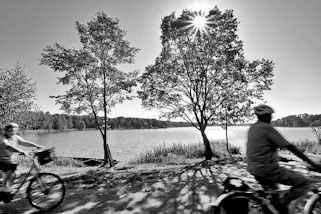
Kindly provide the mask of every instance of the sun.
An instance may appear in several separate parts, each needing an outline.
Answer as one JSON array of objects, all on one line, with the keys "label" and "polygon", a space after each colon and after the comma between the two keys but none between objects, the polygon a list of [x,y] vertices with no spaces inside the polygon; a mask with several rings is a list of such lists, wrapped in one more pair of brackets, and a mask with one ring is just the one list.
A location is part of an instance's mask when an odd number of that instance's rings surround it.
[{"label": "sun", "polygon": [[205,31],[208,26],[207,27],[208,21],[204,14],[199,14],[194,17],[193,18],[191,23],[193,27],[194,29],[195,27],[195,30],[203,32],[204,31]]},{"label": "sun", "polygon": [[208,34],[208,31],[210,22],[208,18],[204,13],[200,12],[197,13],[195,13],[191,16],[190,16],[188,21],[186,21],[187,23],[186,29],[190,30],[189,31],[189,34],[193,36],[194,39],[196,36],[197,35],[203,36]]}]

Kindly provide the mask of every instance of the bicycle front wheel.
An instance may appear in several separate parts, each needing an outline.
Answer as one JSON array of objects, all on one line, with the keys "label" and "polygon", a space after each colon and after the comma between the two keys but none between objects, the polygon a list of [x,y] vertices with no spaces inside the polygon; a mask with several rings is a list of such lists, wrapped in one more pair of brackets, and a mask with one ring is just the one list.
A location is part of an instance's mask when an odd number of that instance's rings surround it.
[{"label": "bicycle front wheel", "polygon": [[321,199],[320,195],[316,194],[314,195],[307,201],[307,205],[306,206],[304,209],[305,212],[303,213],[310,214],[320,214],[321,212]]},{"label": "bicycle front wheel", "polygon": [[65,194],[65,187],[63,182],[60,177],[54,174],[50,173],[40,173],[31,179],[27,189],[27,197],[31,205],[36,208],[42,211],[48,211],[53,209],[60,205],[64,198]]},{"label": "bicycle front wheel", "polygon": [[212,214],[230,214],[234,213],[241,214],[255,214],[271,214],[272,212],[263,204],[261,200],[250,193],[241,192],[237,192],[235,193],[230,195],[222,200],[217,207],[216,207],[212,210]]}]

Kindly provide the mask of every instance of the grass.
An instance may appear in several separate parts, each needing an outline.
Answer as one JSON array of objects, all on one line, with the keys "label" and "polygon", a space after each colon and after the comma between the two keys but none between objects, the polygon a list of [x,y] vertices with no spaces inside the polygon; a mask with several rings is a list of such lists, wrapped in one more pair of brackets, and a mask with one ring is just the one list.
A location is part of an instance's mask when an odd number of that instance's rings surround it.
[{"label": "grass", "polygon": [[[60,175],[69,175],[82,172],[93,168],[95,167],[91,167],[84,165],[81,161],[70,158],[60,157],[55,157],[53,161],[47,164],[41,166],[41,171],[54,173]],[[32,163],[30,159],[23,157],[20,156],[18,159],[18,174],[26,173],[30,169],[31,163]]]},{"label": "grass", "polygon": [[236,155],[241,154],[241,150],[240,147],[232,146],[230,144],[230,146],[229,150],[231,154]]},{"label": "grass", "polygon": [[[55,167],[70,167],[74,168],[85,167],[85,164],[82,162],[78,160],[76,160],[72,158],[59,157],[55,157],[52,162],[49,163],[44,165],[46,168]],[[29,167],[32,162],[31,161],[29,158],[21,157],[19,157],[18,160],[18,164],[23,167]]]},{"label": "grass", "polygon": [[[184,144],[173,144],[170,146],[161,145],[163,146],[158,146],[151,150],[141,154],[135,159],[129,162],[131,164],[157,163],[163,163],[176,162],[180,160],[199,158],[204,158],[204,147],[203,143],[199,143],[193,144],[188,145]],[[228,154],[226,151],[226,146],[225,142],[221,141],[211,142],[211,147],[213,151],[215,157],[220,157],[227,156]],[[230,145],[230,150],[231,154],[240,154],[240,148]]]}]

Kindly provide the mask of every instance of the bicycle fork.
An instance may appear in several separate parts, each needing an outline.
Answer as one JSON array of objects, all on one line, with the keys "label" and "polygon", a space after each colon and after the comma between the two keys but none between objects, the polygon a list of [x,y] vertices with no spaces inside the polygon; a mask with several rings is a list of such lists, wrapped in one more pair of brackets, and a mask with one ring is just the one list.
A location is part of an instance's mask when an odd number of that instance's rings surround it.
[{"label": "bicycle fork", "polygon": [[310,210],[311,211],[313,207],[312,207],[316,202],[316,201],[320,199],[321,195],[321,192],[318,190],[314,190],[311,192],[313,192],[312,196],[308,199],[304,207],[304,212],[302,213],[306,214],[310,214]]}]

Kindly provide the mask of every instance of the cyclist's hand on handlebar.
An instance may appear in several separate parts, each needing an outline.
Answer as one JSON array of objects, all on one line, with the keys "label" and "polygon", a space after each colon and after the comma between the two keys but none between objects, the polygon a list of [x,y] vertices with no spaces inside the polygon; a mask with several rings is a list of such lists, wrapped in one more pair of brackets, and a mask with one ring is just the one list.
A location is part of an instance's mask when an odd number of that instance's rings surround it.
[{"label": "cyclist's hand on handlebar", "polygon": [[43,146],[39,146],[37,147],[36,147],[38,151],[49,150],[53,149],[53,147]]},{"label": "cyclist's hand on handlebar", "polygon": [[311,171],[317,172],[321,173],[321,164],[316,164],[318,163],[314,164],[313,166],[308,166],[308,169]]},{"label": "cyclist's hand on handlebar", "polygon": [[28,156],[29,154],[28,153],[24,151],[21,151],[17,154],[24,156]]}]

